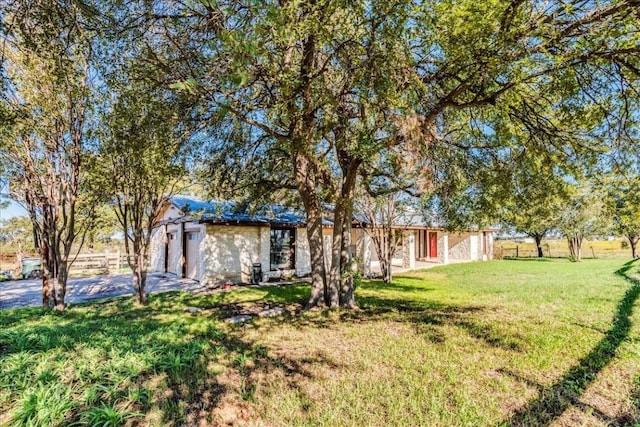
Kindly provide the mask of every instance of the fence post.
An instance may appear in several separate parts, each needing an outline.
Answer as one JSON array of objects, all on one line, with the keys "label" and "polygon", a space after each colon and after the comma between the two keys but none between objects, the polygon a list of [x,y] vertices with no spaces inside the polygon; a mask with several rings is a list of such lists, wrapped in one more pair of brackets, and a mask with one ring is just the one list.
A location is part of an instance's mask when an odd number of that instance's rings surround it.
[{"label": "fence post", "polygon": [[121,253],[119,248],[117,252],[116,270],[118,274],[120,273],[121,269]]},{"label": "fence post", "polygon": [[104,265],[105,263],[106,274],[110,274],[109,261],[109,253],[107,249],[104,253]]},{"label": "fence post", "polygon": [[519,258],[519,245],[516,245],[516,258]]}]

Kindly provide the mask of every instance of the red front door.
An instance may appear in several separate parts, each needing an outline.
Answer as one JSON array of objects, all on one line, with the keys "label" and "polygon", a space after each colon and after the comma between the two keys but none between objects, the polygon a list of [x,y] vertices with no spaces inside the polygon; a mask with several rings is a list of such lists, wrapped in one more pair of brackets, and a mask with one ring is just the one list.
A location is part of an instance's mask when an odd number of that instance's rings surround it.
[{"label": "red front door", "polygon": [[429,232],[428,234],[429,246],[429,257],[432,258],[437,258],[437,232]]}]

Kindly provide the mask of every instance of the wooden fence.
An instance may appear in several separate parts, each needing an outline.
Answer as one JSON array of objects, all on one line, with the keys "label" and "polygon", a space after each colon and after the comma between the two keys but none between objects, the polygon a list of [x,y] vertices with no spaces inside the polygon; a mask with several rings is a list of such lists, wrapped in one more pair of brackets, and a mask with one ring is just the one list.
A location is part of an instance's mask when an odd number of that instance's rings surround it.
[{"label": "wooden fence", "polygon": [[100,274],[119,273],[124,268],[128,268],[127,260],[125,255],[119,251],[115,253],[105,252],[107,253],[101,253],[79,254],[71,265],[70,273],[95,273]]},{"label": "wooden fence", "polygon": [[[71,266],[69,272],[73,275],[104,274],[115,274],[129,271],[126,254],[119,252],[91,253],[78,254]],[[13,271],[14,277],[20,277],[21,273],[21,266],[18,258],[16,254],[2,254],[0,260],[0,265],[1,269]],[[39,257],[39,254],[23,254],[23,257]]]}]

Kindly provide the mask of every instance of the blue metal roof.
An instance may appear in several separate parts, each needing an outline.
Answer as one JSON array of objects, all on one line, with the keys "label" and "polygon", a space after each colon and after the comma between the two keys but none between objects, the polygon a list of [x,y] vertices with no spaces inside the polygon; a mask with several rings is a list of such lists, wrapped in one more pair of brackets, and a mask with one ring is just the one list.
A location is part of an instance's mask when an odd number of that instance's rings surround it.
[{"label": "blue metal roof", "polygon": [[299,226],[306,226],[305,214],[279,205],[265,205],[250,213],[246,209],[242,210],[237,210],[238,204],[231,201],[204,201],[193,197],[183,196],[172,196],[169,201],[176,207],[181,210],[184,214],[198,219],[202,222],[218,223],[280,225]]}]

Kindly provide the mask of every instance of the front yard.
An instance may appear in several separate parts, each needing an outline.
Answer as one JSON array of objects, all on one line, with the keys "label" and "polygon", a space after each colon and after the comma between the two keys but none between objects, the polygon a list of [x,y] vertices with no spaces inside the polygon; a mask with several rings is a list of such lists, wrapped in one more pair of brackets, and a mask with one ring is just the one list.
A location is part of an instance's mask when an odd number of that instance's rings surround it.
[{"label": "front yard", "polygon": [[[0,311],[0,425],[213,425],[217,424],[264,425],[640,425],[640,282],[640,265],[618,260],[588,260],[581,263],[543,259],[450,265],[398,276],[392,285],[367,280],[357,291],[361,311],[299,311],[309,292],[306,286],[268,287],[199,296],[182,293],[152,294],[148,308],[133,307],[131,297],[74,306],[62,313],[31,308]],[[241,327],[223,321],[237,312],[257,312],[268,307],[285,307],[285,316],[257,319]],[[199,313],[184,313],[186,306],[200,307]]]}]

